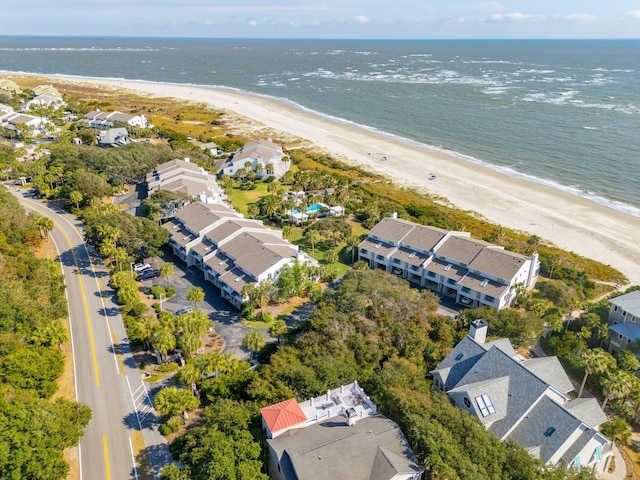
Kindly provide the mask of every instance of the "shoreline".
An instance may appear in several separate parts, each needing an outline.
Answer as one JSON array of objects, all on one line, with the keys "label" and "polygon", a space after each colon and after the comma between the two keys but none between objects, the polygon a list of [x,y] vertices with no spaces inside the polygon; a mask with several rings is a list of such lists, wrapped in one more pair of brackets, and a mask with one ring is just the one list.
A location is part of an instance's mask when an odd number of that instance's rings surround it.
[{"label": "shoreline", "polygon": [[[381,133],[312,113],[273,98],[221,88],[129,80],[6,72],[15,76],[32,76],[76,84],[104,85],[158,97],[167,97],[198,103],[205,103],[216,109],[235,113],[274,130],[308,141],[343,162],[357,165],[384,176],[399,185],[433,195],[462,210],[475,212],[494,224],[537,235],[561,248],[612,266],[622,272],[632,284],[640,284],[640,242],[636,241],[635,234],[640,231],[640,218],[543,184],[507,175],[490,168],[446,153],[407,143]],[[438,177],[434,180],[428,179],[432,173]]]}]

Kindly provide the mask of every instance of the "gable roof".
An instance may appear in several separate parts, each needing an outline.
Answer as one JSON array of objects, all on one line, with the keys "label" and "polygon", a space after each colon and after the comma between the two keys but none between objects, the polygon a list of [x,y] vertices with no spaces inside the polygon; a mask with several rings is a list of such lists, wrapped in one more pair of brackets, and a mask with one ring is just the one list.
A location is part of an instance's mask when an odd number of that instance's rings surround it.
[{"label": "gable roof", "polygon": [[260,411],[265,423],[271,432],[275,432],[283,429],[306,421],[307,419],[294,397],[288,400],[262,408]]},{"label": "gable roof", "polygon": [[570,401],[563,405],[565,409],[571,413],[586,424],[596,428],[607,421],[607,417],[602,410],[598,402],[595,398],[578,398]]},{"label": "gable roof", "polygon": [[574,391],[574,386],[564,370],[557,357],[553,356],[548,356],[529,359],[525,360],[522,365],[537,376],[562,393],[566,393]]},{"label": "gable roof", "polygon": [[640,317],[640,290],[636,290],[629,293],[610,299],[609,303],[620,308],[625,311],[635,316]]},{"label": "gable roof", "polygon": [[551,458],[580,426],[582,422],[571,415],[559,405],[545,395],[518,425],[509,436],[525,448],[540,447],[540,458],[544,463],[548,462]]},{"label": "gable roof", "polygon": [[315,480],[323,478],[370,480],[389,480],[397,475],[419,474],[422,470],[397,424],[379,413],[359,420],[352,426],[348,426],[344,420],[330,420],[300,429],[291,431],[267,441],[278,457],[286,478],[295,478],[299,480]]}]

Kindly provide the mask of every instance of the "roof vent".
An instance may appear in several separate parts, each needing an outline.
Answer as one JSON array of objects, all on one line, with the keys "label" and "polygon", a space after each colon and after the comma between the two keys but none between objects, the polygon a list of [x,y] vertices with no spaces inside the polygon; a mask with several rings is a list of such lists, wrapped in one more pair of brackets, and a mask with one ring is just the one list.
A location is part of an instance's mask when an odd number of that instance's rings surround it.
[{"label": "roof vent", "polygon": [[379,243],[375,245],[375,248],[380,248],[382,245],[382,243]]},{"label": "roof vent", "polygon": [[414,252],[412,252],[409,256],[409,258],[414,258],[416,254],[415,250]]},{"label": "roof vent", "polygon": [[484,287],[488,284],[488,280],[486,279],[485,279],[480,283],[480,287]]},{"label": "roof vent", "polygon": [[445,266],[444,269],[445,271],[449,271],[451,269],[452,265],[453,264],[449,264]]}]

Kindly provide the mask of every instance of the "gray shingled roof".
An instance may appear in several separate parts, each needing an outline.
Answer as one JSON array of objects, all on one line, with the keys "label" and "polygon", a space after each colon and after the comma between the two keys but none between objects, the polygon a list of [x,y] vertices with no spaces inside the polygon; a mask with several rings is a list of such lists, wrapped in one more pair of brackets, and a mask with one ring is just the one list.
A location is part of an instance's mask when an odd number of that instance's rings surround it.
[{"label": "gray shingled roof", "polygon": [[559,405],[545,395],[535,406],[520,423],[509,436],[525,448],[540,447],[540,458],[544,463],[548,462],[551,458],[580,426],[581,422],[571,415]]},{"label": "gray shingled roof", "polygon": [[469,272],[458,282],[462,286],[470,289],[495,298],[500,298],[509,288],[509,286]]},{"label": "gray shingled roof", "polygon": [[292,430],[274,439],[266,440],[277,454],[284,471],[295,472],[297,480],[337,479],[386,480],[399,473],[417,473],[422,471],[399,427],[389,419],[379,414],[359,420],[351,428],[343,421],[335,419],[301,429]]},{"label": "gray shingled roof", "polygon": [[432,258],[430,262],[425,265],[425,269],[426,269],[435,273],[454,280],[457,282],[463,278],[467,273],[467,268],[452,264],[444,260]]},{"label": "gray shingled roof", "polygon": [[369,231],[369,235],[371,235],[386,240],[395,244],[398,244],[416,225],[415,223],[400,219],[395,218],[385,217]]},{"label": "gray shingled roof", "polygon": [[566,393],[574,391],[574,386],[556,356],[548,356],[529,359],[522,362],[523,366],[547,383],[562,393]]},{"label": "gray shingled roof", "polygon": [[365,249],[370,252],[374,253],[376,255],[381,255],[386,257],[393,252],[396,247],[387,243],[378,241],[370,238],[367,238],[359,244],[359,248]]},{"label": "gray shingled roof", "polygon": [[640,317],[640,290],[636,290],[629,293],[610,299],[609,302],[611,304],[617,306],[623,310],[637,317]]},{"label": "gray shingled roof", "polygon": [[433,372],[440,372],[446,390],[453,388],[458,384],[460,380],[475,364],[487,351],[470,337],[467,336],[462,339],[436,368]]},{"label": "gray shingled roof", "polygon": [[208,206],[213,204],[206,204],[199,202],[195,202],[188,205],[176,213],[175,218],[182,222],[186,227],[195,232],[199,232],[218,221],[226,215],[216,212]]},{"label": "gray shingled roof", "polygon": [[607,417],[602,410],[598,402],[595,398],[578,398],[570,401],[563,405],[565,409],[589,426],[596,428],[607,421]]},{"label": "gray shingled roof", "polygon": [[456,387],[494,378],[507,376],[510,378],[508,395],[510,399],[506,417],[493,423],[490,429],[498,438],[502,438],[524,414],[527,410],[548,388],[547,384],[527,370],[518,362],[496,347],[491,347],[457,383]]},{"label": "gray shingled roof", "polygon": [[422,253],[411,250],[405,247],[400,247],[392,253],[391,258],[397,259],[410,265],[419,266],[423,264],[429,257],[427,254]]},{"label": "gray shingled roof", "polygon": [[500,248],[493,247],[491,248],[483,248],[469,263],[469,267],[473,269],[498,278],[509,280],[515,276],[529,258],[518,254],[506,251]]},{"label": "gray shingled roof", "polygon": [[467,237],[459,236],[450,236],[437,248],[436,253],[437,255],[446,257],[446,258],[455,260],[468,266],[476,256],[489,244],[485,242]]},{"label": "gray shingled roof", "polygon": [[446,236],[448,232],[439,228],[415,224],[414,228],[402,239],[402,243],[408,246],[414,247],[420,250],[427,252],[433,251],[437,244]]}]

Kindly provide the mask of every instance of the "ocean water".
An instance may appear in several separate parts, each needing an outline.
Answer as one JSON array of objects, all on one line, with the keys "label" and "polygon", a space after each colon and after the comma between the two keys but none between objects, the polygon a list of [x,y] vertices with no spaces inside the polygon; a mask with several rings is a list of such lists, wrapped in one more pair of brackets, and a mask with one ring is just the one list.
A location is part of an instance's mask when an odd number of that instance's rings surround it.
[{"label": "ocean water", "polygon": [[561,189],[640,217],[640,40],[558,40],[435,41],[239,40],[201,39],[0,37],[0,70],[37,73],[133,79],[228,88],[273,97],[313,113],[361,126],[427,148],[440,150],[517,177]]}]

